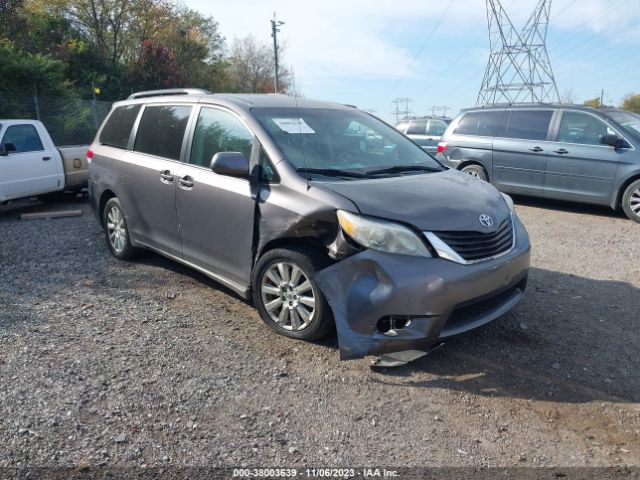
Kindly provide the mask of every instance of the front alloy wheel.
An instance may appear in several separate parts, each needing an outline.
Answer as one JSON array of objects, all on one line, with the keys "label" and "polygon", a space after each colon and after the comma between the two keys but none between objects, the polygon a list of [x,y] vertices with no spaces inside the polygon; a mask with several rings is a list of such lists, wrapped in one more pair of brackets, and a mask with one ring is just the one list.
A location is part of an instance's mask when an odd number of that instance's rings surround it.
[{"label": "front alloy wheel", "polygon": [[298,339],[311,341],[320,339],[332,329],[334,322],[329,305],[313,278],[315,273],[329,265],[330,261],[324,252],[303,245],[290,248],[281,248],[268,251],[258,260],[252,275],[252,283],[253,301],[263,321],[277,332],[286,336]]},{"label": "front alloy wheel", "polygon": [[283,329],[291,331],[301,331],[308,327],[313,322],[316,309],[316,296],[313,288],[309,280],[302,270],[293,263],[282,261],[268,267],[263,275],[260,288],[263,304],[271,319]]},{"label": "front alloy wheel", "polygon": [[636,180],[629,185],[624,191],[622,199],[622,207],[627,217],[635,221],[640,223],[640,180]]}]

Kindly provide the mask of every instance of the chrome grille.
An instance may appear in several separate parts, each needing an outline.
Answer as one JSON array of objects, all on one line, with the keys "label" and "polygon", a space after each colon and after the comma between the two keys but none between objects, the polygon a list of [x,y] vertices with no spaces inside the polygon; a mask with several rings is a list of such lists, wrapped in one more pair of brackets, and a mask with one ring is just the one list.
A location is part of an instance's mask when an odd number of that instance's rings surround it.
[{"label": "chrome grille", "polygon": [[437,236],[462,258],[467,261],[475,261],[496,256],[506,252],[512,248],[514,238],[512,217],[510,216],[503,221],[495,232],[488,233],[473,231],[458,231],[434,232]]}]

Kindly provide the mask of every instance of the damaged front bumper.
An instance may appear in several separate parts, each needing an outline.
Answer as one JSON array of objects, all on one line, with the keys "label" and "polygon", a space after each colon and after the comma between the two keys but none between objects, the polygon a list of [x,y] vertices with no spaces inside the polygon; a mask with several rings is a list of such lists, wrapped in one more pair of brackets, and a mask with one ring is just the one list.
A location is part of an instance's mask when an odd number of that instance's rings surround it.
[{"label": "damaged front bumper", "polygon": [[[392,254],[371,250],[362,251],[318,272],[314,278],[331,306],[335,319],[340,349],[340,358],[344,360],[405,351],[427,352],[447,338],[481,326],[503,315],[517,304],[525,290],[530,260],[530,243],[526,232],[520,221],[516,219],[515,226],[516,241],[514,247],[509,253],[498,258],[468,265],[464,265],[439,258],[429,258]],[[380,325],[388,325],[388,318],[400,318],[402,327],[393,329],[392,334]]]}]

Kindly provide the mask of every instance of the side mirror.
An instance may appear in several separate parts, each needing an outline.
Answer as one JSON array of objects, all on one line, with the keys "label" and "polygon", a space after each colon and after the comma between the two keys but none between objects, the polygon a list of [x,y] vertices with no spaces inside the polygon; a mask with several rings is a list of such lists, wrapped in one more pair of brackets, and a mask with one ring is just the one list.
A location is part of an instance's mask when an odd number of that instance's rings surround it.
[{"label": "side mirror", "polygon": [[600,143],[604,145],[608,145],[615,148],[622,148],[623,144],[624,144],[624,140],[618,137],[617,135],[613,134],[605,134],[607,135],[603,135],[600,139]]},{"label": "side mirror", "polygon": [[249,177],[249,162],[242,152],[219,152],[214,155],[211,162],[211,170],[216,174],[236,177]]},{"label": "side mirror", "polygon": [[12,143],[8,142],[0,146],[0,155],[5,156],[7,156],[9,153],[14,152],[17,150],[16,145]]}]

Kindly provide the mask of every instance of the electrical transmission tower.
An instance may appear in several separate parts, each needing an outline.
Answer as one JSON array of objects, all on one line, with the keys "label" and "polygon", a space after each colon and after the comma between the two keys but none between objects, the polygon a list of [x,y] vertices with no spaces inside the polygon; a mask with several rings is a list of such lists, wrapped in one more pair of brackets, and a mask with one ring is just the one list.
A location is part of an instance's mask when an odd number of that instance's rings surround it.
[{"label": "electrical transmission tower", "polygon": [[541,103],[559,102],[560,98],[546,48],[546,37],[552,0],[539,0],[534,10],[523,29],[519,33],[514,26],[499,0],[486,0],[491,53],[477,100],[477,106],[501,103]]},{"label": "electrical transmission tower", "polygon": [[[410,108],[410,103],[413,101],[409,98],[404,97],[402,98],[395,98],[391,103],[395,105],[395,109],[392,113],[395,117],[397,121],[401,119],[409,116],[412,112]],[[403,107],[400,106],[403,105]]]}]

